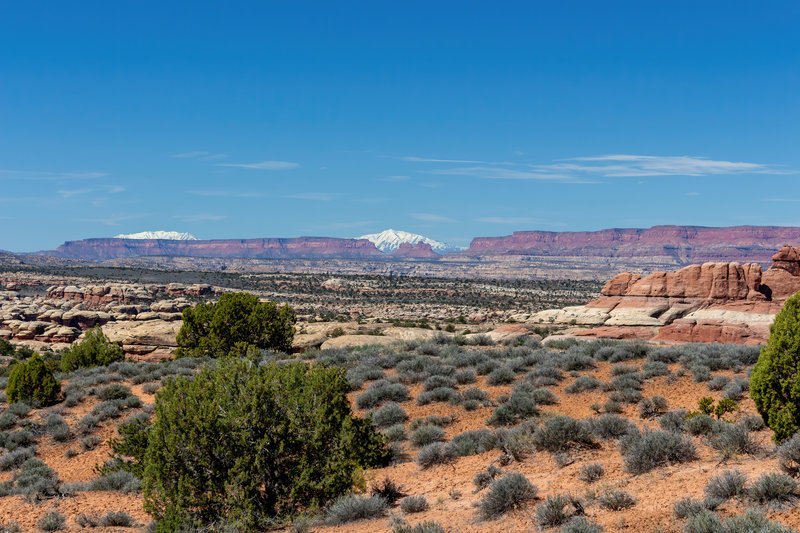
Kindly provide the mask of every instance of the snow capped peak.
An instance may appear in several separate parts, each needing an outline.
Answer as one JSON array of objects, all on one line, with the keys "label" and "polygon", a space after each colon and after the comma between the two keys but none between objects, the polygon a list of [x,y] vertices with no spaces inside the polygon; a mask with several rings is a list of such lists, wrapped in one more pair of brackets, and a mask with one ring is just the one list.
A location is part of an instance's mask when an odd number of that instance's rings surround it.
[{"label": "snow capped peak", "polygon": [[170,240],[198,240],[196,237],[188,233],[184,233],[172,231],[147,231],[131,234],[120,234],[115,236],[114,238],[123,239],[147,239]]},{"label": "snow capped peak", "polygon": [[357,238],[362,239],[366,239],[374,243],[377,248],[383,252],[388,253],[396,251],[402,243],[408,243],[415,245],[422,242],[430,245],[432,250],[438,253],[444,253],[455,250],[454,248],[445,243],[439,242],[421,235],[390,229],[388,229],[380,233],[364,235]]}]

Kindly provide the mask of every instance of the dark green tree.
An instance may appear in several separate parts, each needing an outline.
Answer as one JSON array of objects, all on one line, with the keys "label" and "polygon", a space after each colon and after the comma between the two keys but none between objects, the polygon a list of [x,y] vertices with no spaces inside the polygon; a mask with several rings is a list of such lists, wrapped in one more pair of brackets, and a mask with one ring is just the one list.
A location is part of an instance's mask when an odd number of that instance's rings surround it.
[{"label": "dark green tree", "polygon": [[23,362],[17,363],[11,371],[6,388],[6,393],[9,404],[21,401],[32,402],[43,405],[54,404],[60,391],[60,385],[39,355],[35,354]]},{"label": "dark green tree", "polygon": [[99,326],[96,326],[86,332],[84,339],[72,345],[61,357],[61,372],[70,372],[82,367],[106,366],[116,361],[124,360],[124,353],[120,345],[112,342],[107,338]]},{"label": "dark green tree", "polygon": [[222,295],[217,303],[202,303],[183,311],[183,324],[177,336],[178,347],[176,357],[198,357],[203,356],[218,357],[230,355],[233,349],[235,354],[246,353],[248,344],[260,349],[268,349],[290,352],[295,330],[296,317],[292,309],[285,305],[279,308],[275,302],[262,302],[254,295],[247,293],[227,293]]},{"label": "dark green tree", "polygon": [[778,441],[782,441],[790,437],[800,429],[800,292],[788,299],[776,317],[770,329],[770,336],[766,345],[761,350],[759,358],[752,371],[750,385],[750,394],[765,423],[775,432],[774,438]]},{"label": "dark green tree", "polygon": [[179,525],[196,527],[223,520],[247,531],[264,528],[297,511],[318,508],[351,489],[360,480],[362,468],[387,465],[390,455],[383,437],[375,433],[370,420],[353,417],[347,397],[349,386],[342,369],[307,365],[303,363],[258,365],[254,359],[230,359],[222,360],[215,368],[206,367],[192,379],[181,376],[168,380],[156,397],[155,420],[149,431],[143,481],[145,509],[159,520],[159,531],[174,531]]}]

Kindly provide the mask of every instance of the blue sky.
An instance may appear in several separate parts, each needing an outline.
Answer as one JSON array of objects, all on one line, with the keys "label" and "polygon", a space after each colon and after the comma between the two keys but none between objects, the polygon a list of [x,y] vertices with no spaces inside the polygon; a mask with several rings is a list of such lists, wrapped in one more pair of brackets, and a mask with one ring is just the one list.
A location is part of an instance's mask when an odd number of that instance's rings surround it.
[{"label": "blue sky", "polygon": [[39,2],[31,0],[0,5],[0,246],[0,250],[29,251],[54,248],[63,241],[158,229],[190,232],[201,238],[291,237],[304,235],[355,236],[395,227],[465,247],[473,236],[506,235],[517,229],[582,230],[662,224],[731,225],[800,225],[800,5],[796,2],[677,1],[441,2]]}]

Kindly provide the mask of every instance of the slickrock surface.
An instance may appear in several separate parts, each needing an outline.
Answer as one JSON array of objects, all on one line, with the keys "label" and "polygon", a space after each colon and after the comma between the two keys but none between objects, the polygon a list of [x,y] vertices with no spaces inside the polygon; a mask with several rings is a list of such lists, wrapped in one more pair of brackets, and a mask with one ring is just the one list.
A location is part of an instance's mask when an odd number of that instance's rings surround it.
[{"label": "slickrock surface", "polygon": [[800,289],[800,249],[786,245],[772,256],[773,264],[766,272],[762,272],[761,265],[752,263],[707,263],[689,266],[674,272],[657,272],[644,277],[628,272],[622,273],[609,280],[601,292],[602,296],[584,305],[540,312],[531,317],[529,321],[582,326],[600,326],[593,329],[576,332],[577,335],[619,338],[650,338],[656,341],[677,342],[714,342],[748,344],[762,344],[768,339],[770,325],[786,299]]}]

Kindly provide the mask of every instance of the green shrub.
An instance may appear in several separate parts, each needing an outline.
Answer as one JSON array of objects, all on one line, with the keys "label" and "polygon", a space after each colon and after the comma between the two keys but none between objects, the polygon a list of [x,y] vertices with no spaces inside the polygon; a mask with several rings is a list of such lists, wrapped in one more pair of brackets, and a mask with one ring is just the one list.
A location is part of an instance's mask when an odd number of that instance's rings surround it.
[{"label": "green shrub", "polygon": [[565,525],[560,531],[560,533],[601,533],[603,530],[601,526],[590,521],[584,516],[576,516]]},{"label": "green shrub", "polygon": [[347,395],[349,384],[342,369],[301,363],[257,365],[248,360],[228,359],[211,368],[205,367],[191,379],[183,376],[169,379],[156,397],[155,419],[149,431],[143,481],[145,509],[159,521],[159,531],[169,531],[181,524],[200,526],[224,519],[243,529],[256,529],[299,510],[318,508],[350,490],[361,478],[362,468],[386,466],[392,457],[381,435],[376,434],[370,421],[352,416]]},{"label": "green shrub", "polygon": [[786,440],[800,429],[800,294],[796,294],[785,301],[782,309],[777,315],[770,329],[770,336],[766,345],[761,351],[751,375],[750,394],[759,413],[763,417],[765,422],[775,433],[775,440],[780,441]]},{"label": "green shrub", "polygon": [[425,470],[434,466],[444,464],[448,464],[454,462],[457,457],[455,449],[451,444],[445,445],[440,442],[435,442],[422,448],[417,455],[416,460],[421,469]]},{"label": "green shrub", "polygon": [[580,470],[578,475],[579,479],[588,483],[592,483],[600,479],[604,474],[604,469],[601,463],[593,462],[595,463],[589,463],[583,466]]},{"label": "green shrub", "polygon": [[124,360],[124,353],[120,345],[110,342],[103,332],[100,326],[96,326],[85,333],[84,339],[72,345],[61,357],[61,372],[70,372],[83,367],[106,366],[116,361]]},{"label": "green shrub", "polygon": [[32,401],[44,405],[49,405],[55,402],[60,391],[60,385],[39,355],[35,354],[27,360],[16,365],[11,372],[6,389],[7,401],[11,403],[22,401]]},{"label": "green shrub", "polygon": [[542,528],[553,527],[564,524],[566,522],[580,510],[582,513],[582,505],[580,501],[569,495],[563,495],[560,494],[547,497],[545,501],[538,505],[535,512],[537,524]]},{"label": "green shrub", "polygon": [[275,302],[260,302],[257,296],[247,293],[227,293],[222,295],[217,303],[202,303],[183,311],[183,324],[177,336],[177,344],[176,357],[220,357],[235,353],[246,353],[248,346],[286,352],[290,352],[295,332],[296,317],[294,311],[286,305],[279,308]]}]

